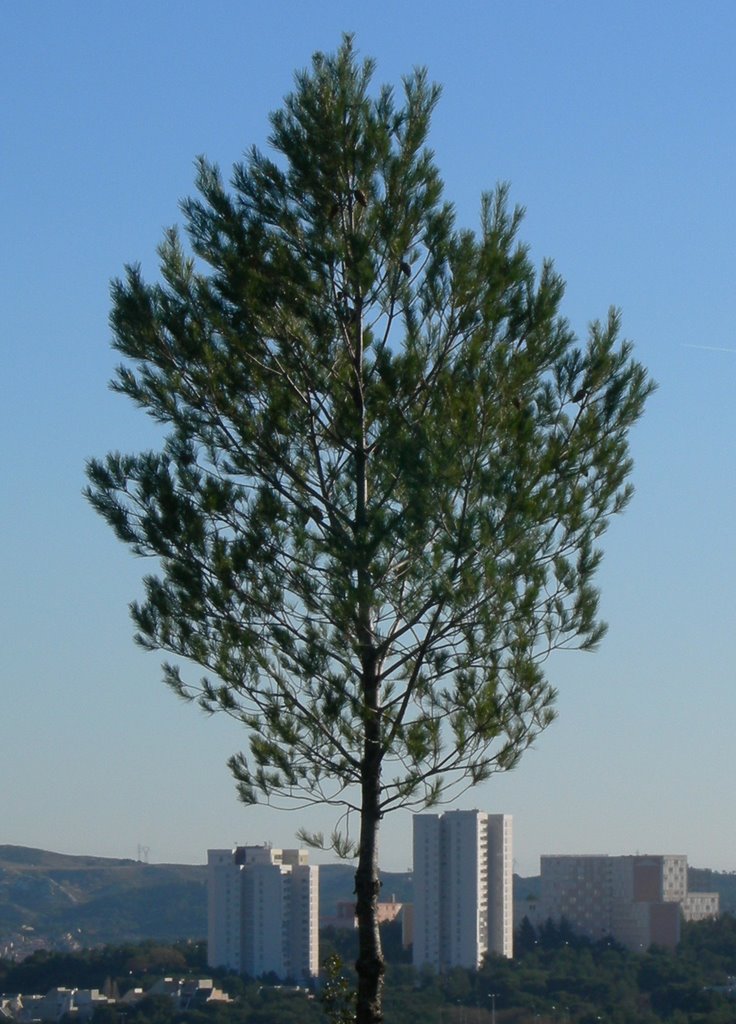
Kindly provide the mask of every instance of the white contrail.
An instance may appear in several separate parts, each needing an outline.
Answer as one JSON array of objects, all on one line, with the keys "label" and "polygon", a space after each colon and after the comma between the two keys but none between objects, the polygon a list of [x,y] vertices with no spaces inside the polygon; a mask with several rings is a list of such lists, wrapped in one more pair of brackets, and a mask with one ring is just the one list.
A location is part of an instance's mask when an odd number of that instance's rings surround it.
[{"label": "white contrail", "polygon": [[723,352],[736,353],[736,348],[691,344],[683,343],[683,347],[702,350]]}]

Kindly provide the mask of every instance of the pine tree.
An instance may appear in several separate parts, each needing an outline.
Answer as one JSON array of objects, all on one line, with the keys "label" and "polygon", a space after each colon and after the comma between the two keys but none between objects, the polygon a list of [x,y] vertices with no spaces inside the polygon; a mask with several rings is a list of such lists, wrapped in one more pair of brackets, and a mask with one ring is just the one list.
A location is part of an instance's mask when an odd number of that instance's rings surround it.
[{"label": "pine tree", "polygon": [[[339,853],[357,855],[356,892],[359,935],[357,1022],[382,1021],[383,960],[375,911],[379,893],[378,833],[381,817],[395,808],[424,808],[512,766],[553,716],[554,691],[542,667],[555,648],[594,648],[603,635],[594,578],[601,556],[597,539],[631,496],[628,433],[654,386],[619,334],[619,315],[594,323],[582,345],[559,312],[564,283],[548,262],[537,272],[517,235],[523,213],[510,207],[505,186],[482,198],[478,231],[459,229],[426,140],[439,91],[420,70],[405,79],[401,103],[389,87],[372,90],[373,61],[359,61],[349,37],[334,56],[317,54],[271,121],[272,159],[253,148],[226,186],[217,167],[199,160],[196,197],[182,203],[188,246],[172,228],[160,247],[161,281],[148,285],[136,265],[111,287],[114,345],[124,358],[113,384],[168,430],[160,450],[90,461],[88,498],[134,553],[155,557],[159,571],[145,578],[145,598],[131,607],[140,645],[179,656],[163,670],[177,694],[242,721],[249,748],[229,761],[244,802],[309,800],[355,811],[361,826],[356,842],[338,827],[329,840]],[[202,667],[206,674],[198,683],[183,679],[180,658]]]}]

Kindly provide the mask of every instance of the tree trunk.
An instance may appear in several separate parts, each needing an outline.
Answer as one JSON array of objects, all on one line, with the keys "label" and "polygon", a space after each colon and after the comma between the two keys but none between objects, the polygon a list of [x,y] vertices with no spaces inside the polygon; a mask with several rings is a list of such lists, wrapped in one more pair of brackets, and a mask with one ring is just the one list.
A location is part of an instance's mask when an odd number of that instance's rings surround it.
[{"label": "tree trunk", "polygon": [[[380,1024],[383,1020],[382,999],[385,964],[381,946],[377,908],[380,885],[378,862],[378,835],[380,822],[381,774],[382,761],[378,669],[373,622],[374,593],[370,570],[371,554],[367,535],[368,503],[368,443],[363,370],[364,344],[362,313],[363,296],[358,292],[355,297],[354,375],[353,394],[359,425],[359,437],[355,452],[356,492],[355,523],[355,549],[357,557],[357,637],[360,651],[364,733],[361,766],[361,805],[359,853],[355,879],[356,911],[358,926],[359,949],[356,970],[358,978],[356,1010],[356,1024]],[[354,207],[351,195],[350,204],[351,225],[355,230]]]},{"label": "tree trunk", "polygon": [[358,978],[356,1014],[356,1024],[379,1024],[383,1021],[382,1000],[385,964],[381,946],[377,907],[380,888],[378,861],[378,837],[380,821],[379,801],[381,768],[377,738],[368,734],[374,730],[367,728],[363,766],[361,822],[358,864],[355,877],[356,913],[358,924],[359,951],[356,966]]}]

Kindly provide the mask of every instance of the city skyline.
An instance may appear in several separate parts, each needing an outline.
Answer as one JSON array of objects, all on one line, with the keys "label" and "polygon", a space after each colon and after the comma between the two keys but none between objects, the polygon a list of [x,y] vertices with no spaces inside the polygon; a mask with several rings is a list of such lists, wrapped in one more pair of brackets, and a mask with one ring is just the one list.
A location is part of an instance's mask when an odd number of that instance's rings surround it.
[{"label": "city skyline", "polygon": [[[476,227],[481,192],[509,179],[512,199],[528,208],[521,234],[538,264],[549,255],[569,286],[562,308],[579,334],[612,304],[622,307],[624,332],[661,387],[632,439],[637,495],[603,540],[602,613],[611,628],[598,653],[557,655],[548,668],[559,693],[559,717],[514,772],[471,790],[449,808],[499,808],[514,816],[516,871],[536,874],[541,853],[687,851],[691,865],[736,871],[736,826],[724,813],[736,760],[728,724],[736,717],[736,689],[727,648],[734,622],[736,341],[730,310],[736,217],[728,200],[736,171],[733,95],[736,10],[722,1],[698,11],[676,2],[664,16],[655,6],[522,3],[512,9],[462,2],[450,19],[419,5],[325,3],[317,10],[251,11],[225,0],[212,17],[189,1],[170,12],[133,2],[124,9],[86,10],[67,2],[6,10],[7,55],[0,77],[11,102],[3,114],[6,262],[0,282],[0,323],[6,358],[0,428],[7,467],[1,494],[3,744],[3,842],[65,852],[130,857],[146,845],[152,861],[201,863],[204,836],[216,847],[264,841],[289,849],[300,825],[329,832],[337,816],[328,810],[283,813],[239,805],[225,762],[245,741],[232,721],[205,718],[175,700],[160,682],[160,657],[135,649],[126,605],[140,595],[146,564],[130,557],[81,499],[85,458],[155,444],[156,430],[106,386],[117,361],[109,346],[108,281],[133,261],[155,276],[155,249],[166,225],[180,221],[177,202],[193,191],[193,159],[202,151],[227,171],[250,144],[266,145],[267,120],[315,49],[334,50],[343,30],[355,30],[360,53],[377,58],[376,82],[394,82],[419,63],[444,87],[430,139],[461,224]],[[381,863],[385,870],[405,870],[411,858],[407,811],[384,821]],[[183,808],[201,809],[196,830],[183,823]]]}]

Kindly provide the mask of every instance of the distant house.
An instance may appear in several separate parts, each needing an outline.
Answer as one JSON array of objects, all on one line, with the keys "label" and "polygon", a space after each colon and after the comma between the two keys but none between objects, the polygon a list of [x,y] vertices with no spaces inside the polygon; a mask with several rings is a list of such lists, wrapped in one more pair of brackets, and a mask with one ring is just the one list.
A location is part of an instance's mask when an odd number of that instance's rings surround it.
[{"label": "distant house", "polygon": [[21,1020],[21,1016],[23,1009],[22,997],[19,994],[11,997],[7,996],[0,997],[0,1022]]},{"label": "distant house", "polygon": [[[322,916],[321,921],[322,926],[330,926],[338,928],[352,929],[357,927],[356,908],[355,900],[341,900],[336,905],[336,914],[332,916]],[[397,901],[393,895],[391,901],[377,903],[377,918],[379,924],[388,923],[399,920],[406,904]]]},{"label": "distant house", "polygon": [[135,988],[135,993],[141,993],[135,998],[131,999],[127,993],[123,1000],[127,1003],[134,1002],[143,997],[156,996],[165,996],[171,998],[177,1009],[182,1010],[192,1009],[205,1004],[215,1002],[230,1002],[230,997],[223,991],[216,988],[212,979],[178,979],[171,977],[161,978],[145,992]]},{"label": "distant house", "polygon": [[81,989],[62,987],[51,988],[45,995],[18,995],[11,998],[4,996],[0,1002],[0,1020],[14,1021],[18,1024],[30,1024],[35,1021],[47,1022],[54,1024],[65,1016],[83,1021],[90,1020],[97,1008],[112,1002],[97,989]]},{"label": "distant house", "polygon": [[55,1024],[63,1017],[75,1018],[81,1022],[90,1020],[99,1007],[109,1005],[130,1006],[150,995],[162,995],[170,997],[178,1010],[192,1009],[210,1002],[230,1002],[230,996],[215,987],[211,979],[185,979],[163,978],[146,991],[140,988],[131,989],[120,999],[114,999],[97,989],[81,989],[62,987],[52,988],[44,995],[21,995],[0,997],[0,1022],[12,1021],[16,1024],[32,1024],[36,1022]]}]

